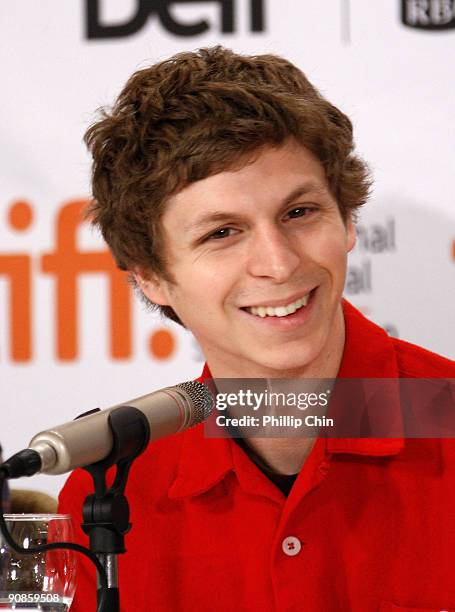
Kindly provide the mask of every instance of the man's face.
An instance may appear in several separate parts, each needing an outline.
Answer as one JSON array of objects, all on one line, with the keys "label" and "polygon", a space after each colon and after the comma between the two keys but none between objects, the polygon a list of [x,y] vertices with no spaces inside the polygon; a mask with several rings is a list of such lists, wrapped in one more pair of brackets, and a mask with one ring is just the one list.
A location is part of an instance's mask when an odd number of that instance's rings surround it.
[{"label": "man's face", "polygon": [[279,148],[265,147],[255,161],[238,170],[225,171],[192,184],[170,199],[162,219],[168,269],[174,282],[158,278],[146,284],[144,292],[153,302],[171,306],[200,344],[213,375],[219,377],[248,377],[302,375],[315,363],[323,362],[342,327],[340,300],[345,280],[347,252],[354,246],[355,236],[352,222],[343,223],[336,203],[329,190],[323,166],[311,152],[292,140]]}]

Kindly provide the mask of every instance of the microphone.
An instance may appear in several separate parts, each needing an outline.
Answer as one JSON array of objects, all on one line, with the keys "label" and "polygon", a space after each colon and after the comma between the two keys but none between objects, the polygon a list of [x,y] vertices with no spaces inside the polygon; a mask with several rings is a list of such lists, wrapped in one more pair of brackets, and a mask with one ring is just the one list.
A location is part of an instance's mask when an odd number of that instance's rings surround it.
[{"label": "microphone", "polygon": [[196,381],[190,381],[172,387],[168,387],[123,403],[104,410],[97,409],[81,416],[72,421],[39,433],[32,438],[28,448],[17,453],[1,465],[0,469],[7,478],[17,478],[25,475],[30,476],[37,473],[60,474],[100,461],[109,455],[113,446],[113,437],[108,422],[109,415],[113,410],[122,406],[131,406],[138,409],[145,415],[150,427],[150,441],[178,433],[204,421],[212,412],[214,403],[212,395],[206,386]]}]

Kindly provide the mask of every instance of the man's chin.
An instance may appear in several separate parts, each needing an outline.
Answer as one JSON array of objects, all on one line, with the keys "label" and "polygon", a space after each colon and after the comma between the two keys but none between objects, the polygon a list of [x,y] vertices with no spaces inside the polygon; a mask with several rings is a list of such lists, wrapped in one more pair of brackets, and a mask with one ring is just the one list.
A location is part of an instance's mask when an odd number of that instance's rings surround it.
[{"label": "man's chin", "polygon": [[[292,347],[284,353],[278,350],[276,354],[270,354],[270,349],[264,349],[264,353],[261,355],[250,356],[248,360],[251,365],[251,371],[256,371],[256,374],[251,374],[252,377],[269,377],[280,378],[299,377],[305,374],[311,367],[317,359],[319,351],[312,349],[292,353]],[[249,374],[245,372],[241,375],[248,378]],[[266,358],[266,352],[269,353]]]}]

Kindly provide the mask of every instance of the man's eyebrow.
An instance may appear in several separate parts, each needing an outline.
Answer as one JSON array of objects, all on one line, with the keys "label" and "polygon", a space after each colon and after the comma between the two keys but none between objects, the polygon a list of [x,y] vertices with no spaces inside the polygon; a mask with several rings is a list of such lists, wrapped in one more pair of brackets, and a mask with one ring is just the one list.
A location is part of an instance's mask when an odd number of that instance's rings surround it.
[{"label": "man's eyebrow", "polygon": [[[214,212],[208,214],[187,224],[183,228],[184,232],[197,232],[214,223],[222,223],[241,218],[243,216],[237,212],[214,211]],[[317,183],[307,183],[297,187],[289,194],[284,198],[281,204],[281,208],[283,208],[290,204],[298,198],[309,193],[315,193],[321,195],[328,195],[329,193],[328,189],[324,185]]]},{"label": "man's eyebrow", "polygon": [[329,195],[329,191],[327,187],[319,183],[314,183],[312,182],[301,185],[297,187],[284,199],[282,203],[282,208],[290,204],[298,198],[302,196],[310,193],[314,193],[320,195]]},{"label": "man's eyebrow", "polygon": [[214,223],[223,223],[228,221],[232,221],[233,218],[237,218],[241,216],[236,213],[228,213],[220,211],[216,211],[193,221],[183,227],[185,232],[195,232],[201,230],[205,227]]}]

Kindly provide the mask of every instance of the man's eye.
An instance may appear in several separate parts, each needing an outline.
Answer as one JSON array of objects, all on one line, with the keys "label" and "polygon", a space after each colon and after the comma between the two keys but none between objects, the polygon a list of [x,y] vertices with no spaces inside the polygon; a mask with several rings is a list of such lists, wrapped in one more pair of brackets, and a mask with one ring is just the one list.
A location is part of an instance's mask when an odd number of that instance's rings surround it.
[{"label": "man's eye", "polygon": [[231,236],[233,231],[234,231],[233,228],[221,228],[207,236],[207,240],[216,239],[214,240],[225,238]]},{"label": "man's eye", "polygon": [[315,209],[308,207],[300,206],[294,208],[287,213],[287,216],[291,218],[297,218],[307,216]]}]

